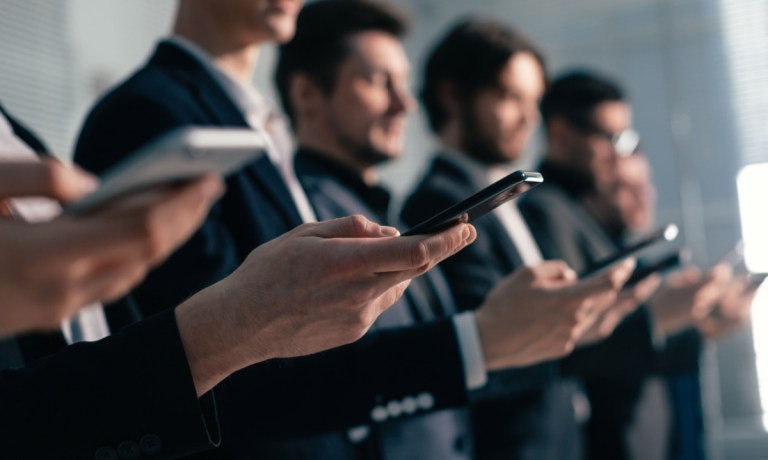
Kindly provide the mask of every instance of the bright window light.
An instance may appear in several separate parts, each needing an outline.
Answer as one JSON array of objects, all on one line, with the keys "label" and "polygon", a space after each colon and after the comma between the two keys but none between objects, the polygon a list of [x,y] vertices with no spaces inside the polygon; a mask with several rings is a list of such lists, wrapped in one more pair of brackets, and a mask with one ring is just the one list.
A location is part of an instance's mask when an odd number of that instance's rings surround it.
[{"label": "bright window light", "polygon": [[[738,176],[737,181],[745,262],[751,272],[763,273],[768,271],[768,202],[768,163],[750,165],[742,169]],[[752,323],[760,397],[762,409],[764,430],[768,431],[768,334],[764,333],[768,330],[768,290],[764,285],[759,291],[755,299],[752,311]]]}]

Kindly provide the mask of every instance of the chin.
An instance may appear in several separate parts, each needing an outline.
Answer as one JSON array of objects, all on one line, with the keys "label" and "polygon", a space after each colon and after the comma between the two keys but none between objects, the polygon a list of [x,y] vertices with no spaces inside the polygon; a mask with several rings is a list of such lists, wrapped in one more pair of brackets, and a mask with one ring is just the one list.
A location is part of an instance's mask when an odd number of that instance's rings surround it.
[{"label": "chin", "polygon": [[501,162],[511,162],[516,161],[521,158],[522,154],[522,149],[515,147],[513,148],[508,148],[504,149],[504,148],[499,149],[498,153],[498,157]]},{"label": "chin", "polygon": [[296,26],[296,17],[280,13],[272,14],[268,20],[268,28],[270,40],[280,43],[285,43],[291,40],[295,34]]}]

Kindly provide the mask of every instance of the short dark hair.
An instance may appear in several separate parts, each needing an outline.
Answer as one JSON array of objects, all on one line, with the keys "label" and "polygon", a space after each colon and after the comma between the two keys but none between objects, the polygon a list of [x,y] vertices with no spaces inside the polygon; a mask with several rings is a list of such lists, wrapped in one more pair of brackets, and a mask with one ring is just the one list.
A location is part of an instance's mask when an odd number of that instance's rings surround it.
[{"label": "short dark hair", "polygon": [[389,5],[369,0],[321,0],[306,5],[298,15],[295,35],[292,40],[280,46],[275,75],[275,82],[284,111],[293,122],[295,115],[289,99],[289,86],[291,77],[298,72],[306,73],[325,91],[329,93],[334,89],[338,68],[351,51],[348,39],[354,34],[370,31],[380,31],[400,38],[407,32],[408,24],[406,16],[399,10]]},{"label": "short dark hair", "polygon": [[545,61],[542,54],[530,40],[515,29],[496,21],[469,19],[458,23],[437,43],[429,55],[426,64],[420,97],[427,114],[429,125],[434,132],[438,132],[446,122],[447,114],[440,99],[440,88],[443,83],[452,83],[463,98],[470,98],[482,89],[498,86],[500,73],[503,68],[516,53],[527,52],[535,56],[546,76]]},{"label": "short dark hair", "polygon": [[575,70],[564,73],[553,81],[541,101],[540,108],[545,127],[553,117],[562,117],[577,129],[590,131],[593,127],[593,111],[597,105],[605,102],[624,101],[625,97],[624,93],[617,83],[606,77],[587,70]]}]

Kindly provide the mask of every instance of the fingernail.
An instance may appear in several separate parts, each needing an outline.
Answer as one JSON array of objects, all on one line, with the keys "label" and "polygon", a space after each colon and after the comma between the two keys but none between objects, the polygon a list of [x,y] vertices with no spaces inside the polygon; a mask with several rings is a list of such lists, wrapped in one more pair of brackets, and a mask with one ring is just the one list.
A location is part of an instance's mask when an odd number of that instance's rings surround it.
[{"label": "fingernail", "polygon": [[400,232],[395,228],[390,226],[381,226],[380,229],[380,233],[384,236],[399,236]]},{"label": "fingernail", "polygon": [[81,190],[86,194],[91,193],[98,189],[99,185],[99,181],[97,177],[90,174],[85,173],[81,175],[81,179],[79,183]]},{"label": "fingernail", "polygon": [[471,236],[471,232],[469,226],[465,225],[463,225],[462,233],[462,237],[466,242]]}]

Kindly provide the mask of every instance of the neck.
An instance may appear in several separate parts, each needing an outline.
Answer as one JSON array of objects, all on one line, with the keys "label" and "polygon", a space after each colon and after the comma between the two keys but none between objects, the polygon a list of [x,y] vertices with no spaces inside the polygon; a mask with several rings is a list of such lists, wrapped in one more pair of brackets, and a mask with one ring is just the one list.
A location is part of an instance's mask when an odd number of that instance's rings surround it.
[{"label": "neck", "polygon": [[439,139],[442,146],[447,149],[459,152],[464,152],[464,148],[462,140],[460,125],[455,121],[448,121],[440,130],[438,134]]},{"label": "neck", "polygon": [[589,194],[582,198],[582,202],[587,210],[601,226],[611,238],[618,240],[622,239],[627,232],[626,226],[622,222],[617,210],[598,195],[594,194]]},{"label": "neck", "polygon": [[355,155],[347,154],[343,148],[336,143],[322,140],[310,137],[298,130],[297,139],[299,148],[308,149],[320,154],[337,162],[356,172],[365,183],[372,186],[378,183],[378,176],[373,166],[357,159]]},{"label": "neck", "polygon": [[257,62],[259,48],[262,42],[244,39],[231,27],[227,24],[222,24],[216,21],[213,15],[209,14],[199,6],[193,6],[181,1],[172,33],[183,37],[199,46],[211,55],[216,65],[225,70],[243,82],[249,82]]}]

